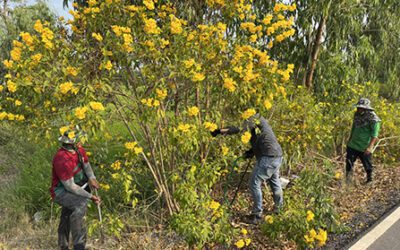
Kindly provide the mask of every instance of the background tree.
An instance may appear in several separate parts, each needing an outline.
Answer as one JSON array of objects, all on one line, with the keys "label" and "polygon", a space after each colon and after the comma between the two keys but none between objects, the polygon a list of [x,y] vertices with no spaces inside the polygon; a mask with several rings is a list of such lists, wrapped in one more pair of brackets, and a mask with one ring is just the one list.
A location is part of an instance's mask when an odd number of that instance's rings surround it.
[{"label": "background tree", "polygon": [[[39,19],[53,23],[55,20],[55,16],[44,1],[37,1],[35,4],[27,6],[23,4],[23,1],[13,1],[3,0],[1,6],[0,13],[1,17],[0,22],[0,62],[10,58],[9,53],[11,49],[13,40],[18,39],[20,32],[32,32],[34,22]],[[0,66],[0,80],[4,77],[6,70],[2,63]]]}]

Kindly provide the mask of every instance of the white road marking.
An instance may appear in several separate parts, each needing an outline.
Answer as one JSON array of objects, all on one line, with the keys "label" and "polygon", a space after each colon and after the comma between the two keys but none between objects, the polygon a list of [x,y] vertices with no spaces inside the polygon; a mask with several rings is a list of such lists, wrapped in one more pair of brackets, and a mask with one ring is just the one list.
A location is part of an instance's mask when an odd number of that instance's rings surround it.
[{"label": "white road marking", "polygon": [[374,228],[360,239],[353,245],[348,249],[351,250],[364,250],[366,249],[372,244],[382,235],[395,223],[399,220],[400,216],[400,207],[399,207],[393,212]]}]

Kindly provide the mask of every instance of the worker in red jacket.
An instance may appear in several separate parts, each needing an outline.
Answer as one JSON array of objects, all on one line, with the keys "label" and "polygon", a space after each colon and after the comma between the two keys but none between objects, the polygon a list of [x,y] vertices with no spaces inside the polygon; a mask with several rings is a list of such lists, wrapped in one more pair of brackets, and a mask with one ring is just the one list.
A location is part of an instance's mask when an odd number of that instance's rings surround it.
[{"label": "worker in red jacket", "polygon": [[69,234],[72,233],[73,244],[74,250],[78,250],[85,249],[86,239],[86,228],[84,224],[84,217],[86,214],[88,200],[91,200],[97,204],[100,204],[100,198],[90,193],[90,188],[98,189],[99,186],[90,164],[87,154],[81,145],[77,142],[77,138],[74,131],[67,131],[58,139],[62,143],[61,147],[54,156],[52,164],[52,184],[50,190],[51,196],[54,201],[62,206],[59,228],[58,229],[58,244],[61,250],[69,249]]}]

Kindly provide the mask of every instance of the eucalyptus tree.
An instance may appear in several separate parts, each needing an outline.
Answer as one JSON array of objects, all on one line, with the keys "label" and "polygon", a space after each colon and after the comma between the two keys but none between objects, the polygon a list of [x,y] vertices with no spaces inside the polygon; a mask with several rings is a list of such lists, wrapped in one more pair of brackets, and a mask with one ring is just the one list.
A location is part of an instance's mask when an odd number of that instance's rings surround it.
[{"label": "eucalyptus tree", "polygon": [[[1,17],[0,22],[0,62],[4,60],[9,58],[9,52],[12,46],[13,40],[18,40],[19,34],[22,32],[32,32],[35,21],[39,19],[44,21],[53,22],[55,21],[55,16],[44,1],[39,1],[32,5],[26,5],[24,4],[20,5],[15,3],[23,3],[23,1],[13,1],[3,0],[1,6],[0,13]],[[0,82],[5,70],[4,65],[0,63]]]}]

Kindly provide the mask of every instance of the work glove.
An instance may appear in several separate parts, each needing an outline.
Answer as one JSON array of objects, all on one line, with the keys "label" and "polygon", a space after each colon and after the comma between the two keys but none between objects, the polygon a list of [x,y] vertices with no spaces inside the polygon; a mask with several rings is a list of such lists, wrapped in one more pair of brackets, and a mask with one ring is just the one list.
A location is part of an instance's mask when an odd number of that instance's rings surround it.
[{"label": "work glove", "polygon": [[253,157],[254,155],[254,153],[252,149],[245,151],[245,154],[244,152],[243,156],[245,159],[249,159]]},{"label": "work glove", "polygon": [[221,134],[221,130],[219,129],[217,129],[211,132],[212,137],[215,137],[219,134]]},{"label": "work glove", "polygon": [[240,132],[240,129],[237,127],[232,126],[229,126],[225,128],[229,130],[224,134],[230,135],[235,134],[236,134]]}]

